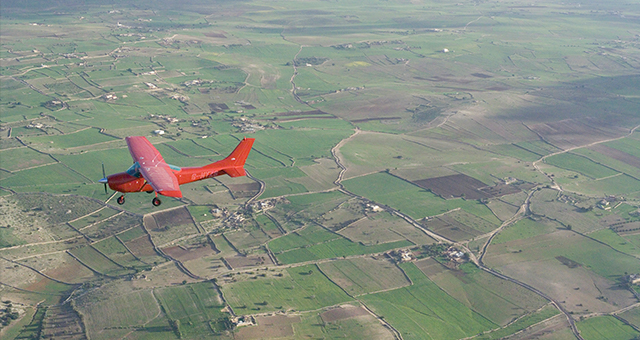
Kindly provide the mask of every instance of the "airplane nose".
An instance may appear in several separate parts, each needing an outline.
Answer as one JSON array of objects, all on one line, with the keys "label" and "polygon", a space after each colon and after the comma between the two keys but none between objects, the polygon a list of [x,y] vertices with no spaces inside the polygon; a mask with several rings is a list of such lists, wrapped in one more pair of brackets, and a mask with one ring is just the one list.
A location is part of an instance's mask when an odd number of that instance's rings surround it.
[{"label": "airplane nose", "polygon": [[101,179],[97,182],[102,183],[108,183],[108,178],[107,179],[106,177]]}]

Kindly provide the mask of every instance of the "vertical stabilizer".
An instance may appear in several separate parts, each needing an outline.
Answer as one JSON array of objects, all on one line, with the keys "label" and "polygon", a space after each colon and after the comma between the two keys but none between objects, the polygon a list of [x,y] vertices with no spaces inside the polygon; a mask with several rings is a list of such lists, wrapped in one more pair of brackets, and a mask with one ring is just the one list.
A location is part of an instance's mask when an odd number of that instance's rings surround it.
[{"label": "vertical stabilizer", "polygon": [[222,160],[212,164],[209,167],[213,166],[218,167],[228,175],[231,177],[245,176],[246,174],[244,167],[245,162],[251,150],[253,144],[255,140],[254,138],[244,138],[229,156]]}]

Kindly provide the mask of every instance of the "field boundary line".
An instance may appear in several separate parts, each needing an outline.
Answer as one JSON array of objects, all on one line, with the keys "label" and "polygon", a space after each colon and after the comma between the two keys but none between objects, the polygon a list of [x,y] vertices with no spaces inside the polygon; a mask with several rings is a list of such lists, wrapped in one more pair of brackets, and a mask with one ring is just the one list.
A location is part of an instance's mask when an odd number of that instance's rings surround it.
[{"label": "field boundary line", "polygon": [[[561,192],[564,191],[560,185],[556,183],[554,179],[550,175],[546,173],[539,167],[538,163],[543,162],[547,164],[549,163],[544,162],[546,158],[561,154],[570,152],[577,149],[584,148],[600,144],[623,139],[632,136],[635,131],[640,128],[640,124],[631,129],[628,133],[622,136],[603,140],[594,142],[580,146],[576,146],[563,150],[546,155],[537,160],[532,162],[532,166],[539,172],[546,177],[549,178],[553,185],[551,186]],[[530,129],[527,125],[523,123],[527,128],[538,135],[542,141],[544,141],[551,145],[553,145],[544,139],[541,135],[534,131]],[[635,178],[635,177],[628,175],[631,177]],[[586,158],[590,160],[592,159]]]},{"label": "field boundary line", "polygon": [[103,276],[114,279],[116,279],[119,277],[112,276],[101,272],[93,268],[81,260],[76,256],[73,254],[68,250],[64,251],[76,260],[82,265],[89,269],[91,271],[100,276]]},{"label": "field boundary line", "polygon": [[144,263],[150,265],[150,264],[142,260],[130,250],[128,246],[116,235],[114,235],[114,237],[120,244],[124,246],[127,251],[137,260],[142,263]]},{"label": "field boundary line", "polygon": [[[88,228],[92,227],[96,225],[107,221],[111,219],[121,215],[125,213],[124,211],[120,211],[119,213],[115,214],[104,219],[100,221],[98,221],[86,226],[79,229],[73,228],[80,232]],[[69,223],[68,221],[67,223]]]},{"label": "field boundary line", "polygon": [[[359,303],[364,309],[374,317],[385,327],[391,331],[394,335],[395,339],[399,340],[403,340],[401,333],[385,320],[380,317],[376,314],[358,298],[352,295],[339,285],[335,282],[321,269],[319,265],[316,264],[315,266],[322,275],[330,282],[336,286],[341,290],[348,296]],[[367,293],[366,295],[371,293]]]},{"label": "field boundary line", "polygon": [[38,270],[26,264],[21,263],[13,260],[8,259],[4,257],[0,256],[0,259],[28,268],[40,275],[46,278],[59,283],[74,286],[78,286],[82,284],[76,284],[65,282],[49,276]]}]

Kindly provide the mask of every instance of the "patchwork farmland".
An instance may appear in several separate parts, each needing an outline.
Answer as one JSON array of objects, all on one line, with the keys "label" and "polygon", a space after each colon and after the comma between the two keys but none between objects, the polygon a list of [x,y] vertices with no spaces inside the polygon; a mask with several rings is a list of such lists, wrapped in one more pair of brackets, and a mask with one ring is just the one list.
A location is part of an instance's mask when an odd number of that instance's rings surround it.
[{"label": "patchwork farmland", "polygon": [[[638,21],[640,7],[636,2],[584,1],[578,4],[552,2],[384,1],[189,1],[161,2],[3,2],[0,62],[0,338],[139,339],[337,339],[601,339],[634,339],[640,336],[640,147]],[[161,207],[154,207],[147,193],[128,193],[125,205],[116,204],[117,195],[97,182],[104,174],[125,171],[133,162],[123,137],[145,135],[169,163],[181,167],[206,165],[226,156],[244,136],[256,138],[243,177],[222,176],[182,186],[183,199],[164,199]]]}]

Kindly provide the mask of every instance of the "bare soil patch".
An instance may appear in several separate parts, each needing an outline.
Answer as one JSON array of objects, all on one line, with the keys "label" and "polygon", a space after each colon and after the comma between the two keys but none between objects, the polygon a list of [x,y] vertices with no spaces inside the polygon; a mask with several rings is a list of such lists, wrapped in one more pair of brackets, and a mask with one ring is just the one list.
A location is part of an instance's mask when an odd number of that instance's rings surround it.
[{"label": "bare soil patch", "polygon": [[403,118],[401,117],[378,117],[376,118],[369,118],[352,120],[351,122],[354,123],[362,123],[372,121],[381,121],[400,120]]},{"label": "bare soil patch", "polygon": [[223,33],[219,32],[208,32],[203,34],[207,37],[214,38],[221,38],[225,39],[227,38]]},{"label": "bare soil patch", "polygon": [[303,111],[299,112],[295,111],[291,111],[276,113],[272,115],[268,116],[263,116],[265,117],[264,119],[275,117],[297,116],[307,116],[326,115],[330,115],[329,113],[319,110],[313,110],[309,111]]},{"label": "bare soil patch", "polygon": [[579,119],[569,119],[553,122],[535,124],[530,126],[531,129],[551,144],[563,150],[573,147],[586,145],[607,138],[614,138],[624,134],[624,130],[612,126],[603,121],[591,118],[581,118]]},{"label": "bare soil patch", "polygon": [[222,112],[229,109],[229,108],[226,104],[222,103],[209,103],[208,105],[211,111],[216,112]]},{"label": "bare soil patch", "polygon": [[74,260],[66,264],[53,269],[49,270],[43,273],[53,278],[60,280],[64,282],[76,283],[77,282],[83,282],[84,279],[92,277],[94,273],[78,262]]},{"label": "bare soil patch", "polygon": [[324,322],[332,322],[351,318],[361,316],[365,316],[369,314],[365,309],[359,306],[345,305],[326,311],[320,315]]},{"label": "bare soil patch", "polygon": [[149,239],[149,235],[145,235],[125,243],[132,253],[139,257],[148,256],[152,256],[157,255]]},{"label": "bare soil patch", "polygon": [[414,262],[417,267],[428,277],[431,278],[438,274],[439,274],[447,270],[445,267],[433,259],[431,258],[427,258]]},{"label": "bare soil patch", "polygon": [[489,197],[499,197],[512,194],[517,193],[521,191],[520,188],[511,185],[503,184],[499,184],[494,186],[481,188],[479,190],[486,194]]},{"label": "bare soil patch", "polygon": [[505,86],[496,86],[488,88],[488,90],[495,91],[504,91],[509,90],[509,88]]},{"label": "bare soil patch", "polygon": [[472,73],[471,75],[475,77],[486,79],[488,78],[492,78],[492,76],[486,74],[480,73]]},{"label": "bare soil patch", "polygon": [[632,166],[640,168],[640,159],[634,156],[624,152],[601,144],[591,146],[587,148],[622,162]]},{"label": "bare soil patch", "polygon": [[469,176],[462,174],[456,174],[458,175],[453,175],[414,181],[411,182],[425,189],[429,190],[445,199],[449,199],[463,196],[467,199],[478,199],[490,197],[488,195],[481,191],[479,189],[487,186],[482,182]]},{"label": "bare soil patch", "polygon": [[157,231],[162,231],[168,227],[180,225],[194,225],[192,217],[186,207],[181,207],[181,208],[160,212],[152,215],[157,225]]},{"label": "bare soil patch", "polygon": [[466,199],[476,199],[500,197],[520,192],[523,189],[529,189],[535,185],[528,183],[518,185],[504,184],[499,184],[492,186],[487,186],[482,182],[472,177],[462,174],[446,176],[413,181],[411,182],[438,195],[444,199],[449,199],[462,197]]},{"label": "bare soil patch", "polygon": [[444,215],[435,218],[427,219],[424,223],[429,229],[434,231],[434,232],[454,241],[458,241],[467,240],[482,234],[481,232],[465,225],[448,215]]},{"label": "bare soil patch", "polygon": [[235,269],[245,267],[252,267],[266,265],[274,265],[270,257],[266,255],[255,255],[251,256],[237,256],[225,258],[225,259],[230,266]]},{"label": "bare soil patch", "polygon": [[54,339],[86,339],[83,329],[81,320],[77,312],[68,304],[48,306],[43,324],[41,337],[45,339],[49,338]]},{"label": "bare soil patch", "polygon": [[563,256],[554,257],[564,265],[570,268],[576,268],[581,266],[581,264],[572,260],[569,259]]},{"label": "bare soil patch", "polygon": [[204,245],[199,247],[192,247],[176,246],[164,248],[162,249],[165,253],[173,258],[183,262],[207,256],[217,252],[209,245]]},{"label": "bare soil patch", "polygon": [[258,192],[260,188],[260,184],[255,182],[251,183],[237,184],[231,184],[227,185],[230,191],[232,196],[235,198],[251,197]]},{"label": "bare soil patch", "polygon": [[264,316],[256,317],[257,325],[255,326],[243,327],[238,330],[235,337],[240,340],[255,339],[273,338],[290,337],[294,335],[292,324],[301,322],[300,316],[292,316],[292,317],[281,315],[276,315],[274,316]]}]

